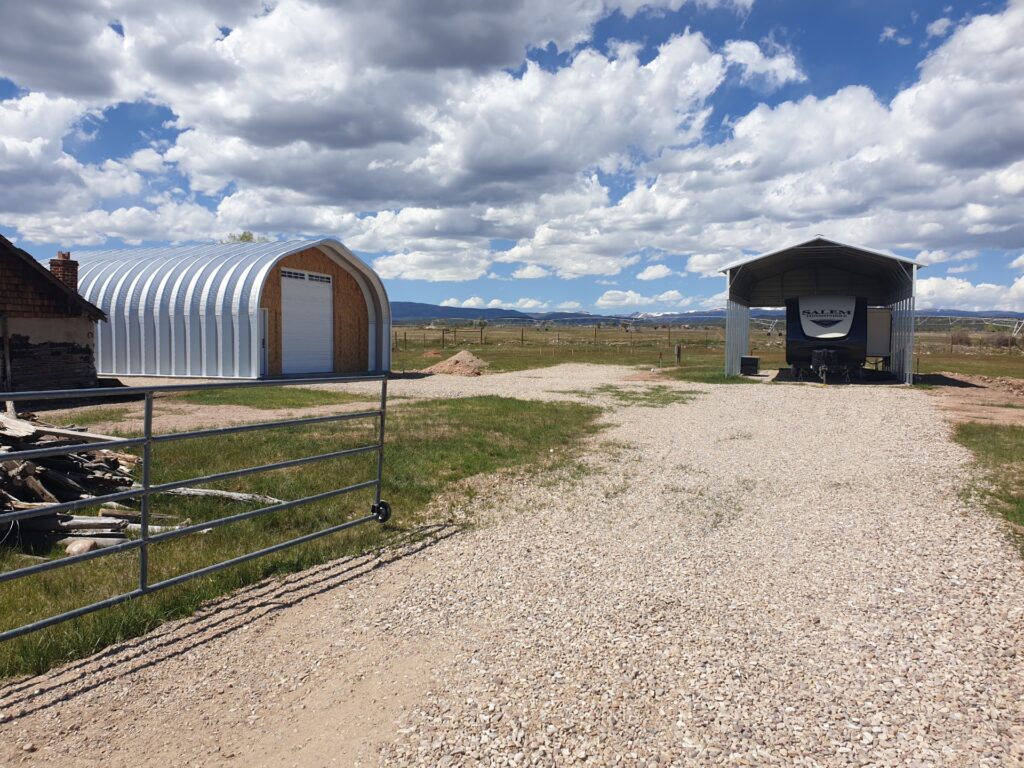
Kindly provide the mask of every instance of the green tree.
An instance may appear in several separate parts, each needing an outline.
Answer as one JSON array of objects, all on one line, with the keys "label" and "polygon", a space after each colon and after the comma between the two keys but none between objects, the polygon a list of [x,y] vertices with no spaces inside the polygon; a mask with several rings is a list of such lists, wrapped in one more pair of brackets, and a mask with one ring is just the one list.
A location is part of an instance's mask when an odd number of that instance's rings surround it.
[{"label": "green tree", "polygon": [[221,242],[228,243],[255,243],[270,242],[269,238],[262,236],[256,236],[251,230],[245,230],[240,233],[232,233],[228,235],[227,239]]}]

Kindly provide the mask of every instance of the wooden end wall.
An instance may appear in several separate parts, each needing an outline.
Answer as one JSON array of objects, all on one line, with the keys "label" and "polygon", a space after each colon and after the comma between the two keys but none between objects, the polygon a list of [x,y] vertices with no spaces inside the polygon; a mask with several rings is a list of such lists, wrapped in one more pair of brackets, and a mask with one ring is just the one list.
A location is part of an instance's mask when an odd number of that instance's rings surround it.
[{"label": "wooden end wall", "polygon": [[282,373],[282,339],[281,268],[287,268],[325,274],[332,276],[334,317],[334,373],[367,371],[368,367],[368,310],[363,292],[352,275],[333,259],[317,249],[309,249],[287,257],[277,264],[268,276],[263,288],[260,307],[268,310],[268,375],[278,375]]}]

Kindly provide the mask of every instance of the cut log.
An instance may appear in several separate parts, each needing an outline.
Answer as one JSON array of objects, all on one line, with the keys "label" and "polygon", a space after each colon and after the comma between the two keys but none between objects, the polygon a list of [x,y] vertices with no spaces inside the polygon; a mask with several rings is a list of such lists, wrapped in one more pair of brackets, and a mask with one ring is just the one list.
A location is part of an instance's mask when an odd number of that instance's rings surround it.
[{"label": "cut log", "polygon": [[279,504],[284,503],[284,500],[260,494],[243,493],[212,489],[192,488],[178,488],[167,491],[160,492],[175,495],[224,498],[236,501],[249,502],[255,502],[269,504]]},{"label": "cut log", "polygon": [[[151,534],[177,530],[190,524],[190,520],[187,519],[176,525],[156,525],[150,524],[147,532]],[[141,534],[141,524],[133,523],[129,523],[126,528],[127,532],[132,533]]]},{"label": "cut log", "polygon": [[75,430],[65,429],[36,423],[30,424],[36,432],[46,435],[53,435],[57,436],[75,438],[82,442],[106,442],[121,439],[117,437]]},{"label": "cut log", "polygon": [[74,494],[73,498],[78,499],[84,494],[88,495],[86,489],[65,474],[51,468],[45,467],[41,467],[38,473],[39,478],[44,482],[52,486],[57,486]]},{"label": "cut log", "polygon": [[59,546],[66,547],[77,542],[95,542],[95,548],[107,548],[119,545],[125,541],[125,537],[106,537],[91,536],[87,537],[66,537],[58,539],[55,544]]},{"label": "cut log", "polygon": [[58,498],[52,493],[33,475],[28,475],[21,478],[21,482],[40,500],[54,504],[60,503]]},{"label": "cut log", "polygon": [[82,530],[109,529],[123,530],[126,526],[127,522],[118,518],[94,516],[84,516],[72,515],[69,520],[63,520],[59,522],[54,530],[62,532],[72,532]]},{"label": "cut log", "polygon": [[7,415],[0,414],[0,435],[19,439],[30,438],[37,434],[37,428],[30,422],[14,417]]}]

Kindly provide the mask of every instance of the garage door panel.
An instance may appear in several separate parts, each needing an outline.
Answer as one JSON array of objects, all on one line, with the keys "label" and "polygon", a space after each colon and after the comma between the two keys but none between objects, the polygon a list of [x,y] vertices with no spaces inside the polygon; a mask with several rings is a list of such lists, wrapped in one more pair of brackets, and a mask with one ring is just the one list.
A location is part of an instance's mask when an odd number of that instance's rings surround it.
[{"label": "garage door panel", "polygon": [[332,372],[333,368],[333,286],[329,276],[282,269],[281,287],[282,291],[282,371],[287,374]]}]

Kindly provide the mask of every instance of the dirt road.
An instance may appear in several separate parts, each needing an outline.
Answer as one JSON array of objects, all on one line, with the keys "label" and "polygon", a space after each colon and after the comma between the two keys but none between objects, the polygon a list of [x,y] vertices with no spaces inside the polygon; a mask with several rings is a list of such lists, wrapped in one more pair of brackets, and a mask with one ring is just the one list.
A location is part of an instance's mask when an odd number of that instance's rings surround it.
[{"label": "dirt road", "polygon": [[[404,549],[330,565],[247,591],[204,613],[94,659],[0,690],[0,762],[70,766],[211,765],[824,765],[877,764],[1006,766],[1024,761],[1024,567],[997,521],[965,506],[958,493],[967,479],[969,455],[948,440],[948,428],[927,395],[900,387],[687,386],[704,392],[691,402],[658,408],[615,405],[582,470],[480,485],[481,524],[468,532],[441,525]],[[545,390],[586,388],[629,371],[578,366],[538,378],[513,373],[469,384],[540,396]]]}]

